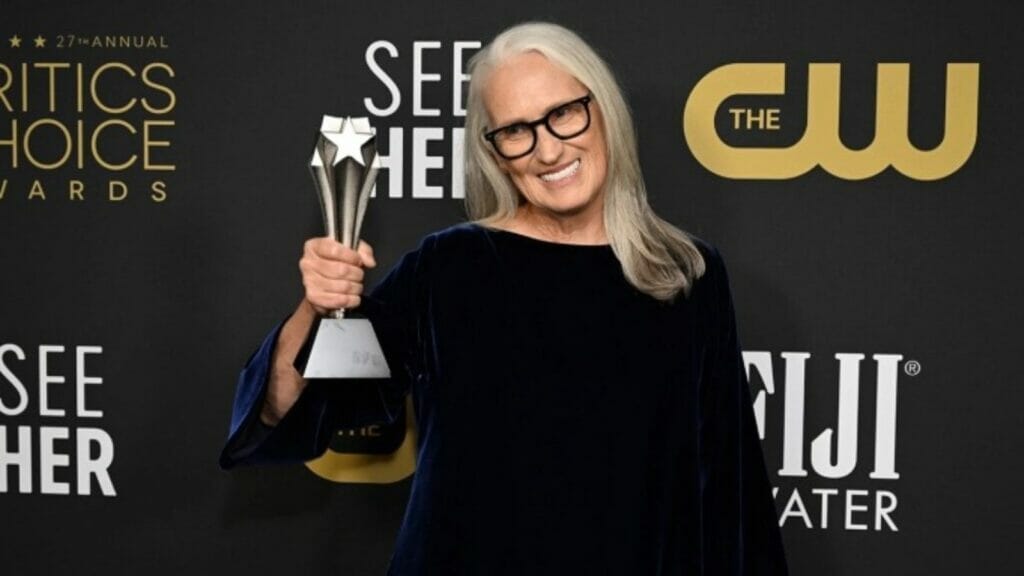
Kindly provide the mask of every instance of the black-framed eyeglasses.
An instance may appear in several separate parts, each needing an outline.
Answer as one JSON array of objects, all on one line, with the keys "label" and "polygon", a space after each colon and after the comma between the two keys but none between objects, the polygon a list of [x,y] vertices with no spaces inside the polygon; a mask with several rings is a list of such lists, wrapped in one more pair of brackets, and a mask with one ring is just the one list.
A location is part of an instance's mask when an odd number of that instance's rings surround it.
[{"label": "black-framed eyeglasses", "polygon": [[549,133],[562,140],[570,139],[584,133],[589,127],[591,119],[589,108],[592,96],[588,95],[556,106],[541,118],[530,122],[517,122],[485,133],[484,138],[492,144],[497,153],[505,159],[512,160],[528,155],[534,150],[537,142],[537,126],[544,124]]}]

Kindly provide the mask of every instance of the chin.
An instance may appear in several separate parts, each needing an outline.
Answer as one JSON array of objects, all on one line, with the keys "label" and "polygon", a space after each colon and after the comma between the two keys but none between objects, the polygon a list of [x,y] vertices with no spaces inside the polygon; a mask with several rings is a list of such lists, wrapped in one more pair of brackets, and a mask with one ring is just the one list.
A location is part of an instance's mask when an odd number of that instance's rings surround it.
[{"label": "chin", "polygon": [[594,208],[596,204],[600,203],[600,193],[588,192],[580,187],[575,189],[551,190],[538,190],[533,193],[533,202],[524,195],[521,195],[522,205],[534,210],[546,212],[552,215],[563,217],[572,217],[580,215]]},{"label": "chin", "polygon": [[577,204],[573,204],[562,208],[559,212],[567,216],[573,216],[578,215],[585,212],[589,208],[591,207],[591,203],[579,203]]},{"label": "chin", "polygon": [[593,206],[594,201],[589,199],[585,201],[580,201],[557,203],[553,203],[541,205],[535,205],[534,208],[539,208],[558,215],[570,217],[579,215],[585,212]]}]

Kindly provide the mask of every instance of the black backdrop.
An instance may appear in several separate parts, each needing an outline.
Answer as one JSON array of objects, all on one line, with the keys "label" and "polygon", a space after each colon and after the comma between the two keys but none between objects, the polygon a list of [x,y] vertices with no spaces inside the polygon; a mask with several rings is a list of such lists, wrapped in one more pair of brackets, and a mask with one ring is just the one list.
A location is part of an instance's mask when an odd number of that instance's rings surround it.
[{"label": "black backdrop", "polygon": [[[238,369],[265,333],[291,310],[302,294],[295,265],[304,239],[320,232],[318,208],[305,167],[321,114],[368,115],[403,175],[393,187],[394,167],[380,179],[366,234],[385,268],[425,233],[465,219],[452,182],[453,146],[461,136],[454,101],[457,57],[514,22],[546,18],[577,30],[603,53],[617,72],[634,109],[652,202],[662,216],[719,246],[728,261],[753,392],[763,403],[764,444],[793,574],[1013,574],[1022,540],[1020,379],[1021,210],[1019,41],[1009,2],[679,2],[351,3],[343,2],[122,4],[7,1],[0,8],[0,433],[0,565],[4,574],[101,573],[383,573],[410,483],[333,482],[300,465],[222,472],[216,466]],[[951,117],[978,129],[974,141],[959,139],[967,159],[933,180],[890,169],[854,179],[833,168],[780,177],[784,167],[738,178],[713,172],[694,152],[712,137],[743,148],[782,148],[800,142],[808,122],[809,64],[840,64],[839,138],[850,149],[869,149],[874,136],[878,64],[909,63],[909,141],[927,151],[944,141],[946,100],[959,102]],[[714,131],[683,135],[682,113],[700,80],[725,64],[784,64],[785,94],[732,96],[717,109]],[[367,61],[368,47],[383,40],[372,59],[401,94],[393,115],[372,114],[363,99],[382,109],[393,103],[390,89]],[[977,80],[955,81],[947,97],[947,63],[978,71]],[[731,108],[778,118],[778,128],[745,127],[746,113]],[[726,84],[737,92],[758,68],[748,67]],[[828,166],[830,152],[817,145],[803,152]],[[422,81],[421,113],[413,92],[419,73]],[[330,464],[342,480],[351,462]],[[882,101],[901,98],[887,83]],[[900,151],[878,151],[886,165]],[[740,154],[715,161],[744,165]]]}]

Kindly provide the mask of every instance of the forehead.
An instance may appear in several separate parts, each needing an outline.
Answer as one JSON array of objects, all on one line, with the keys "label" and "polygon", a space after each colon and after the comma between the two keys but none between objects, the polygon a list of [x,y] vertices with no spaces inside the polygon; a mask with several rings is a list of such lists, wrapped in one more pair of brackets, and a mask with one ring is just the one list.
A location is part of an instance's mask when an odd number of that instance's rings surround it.
[{"label": "forehead", "polygon": [[587,88],[569,73],[537,52],[528,52],[507,59],[491,71],[483,91],[483,101],[488,113],[490,126],[499,126],[518,121],[532,120],[544,114],[554,106],[586,95]]}]

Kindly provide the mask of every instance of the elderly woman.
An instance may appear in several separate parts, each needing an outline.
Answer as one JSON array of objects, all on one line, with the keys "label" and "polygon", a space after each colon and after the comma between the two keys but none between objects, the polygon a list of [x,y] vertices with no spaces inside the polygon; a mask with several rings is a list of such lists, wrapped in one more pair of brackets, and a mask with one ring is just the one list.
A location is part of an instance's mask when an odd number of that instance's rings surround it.
[{"label": "elderly woman", "polygon": [[[473,58],[466,128],[467,207],[472,221],[431,235],[404,257],[376,288],[362,298],[363,269],[376,265],[367,245],[354,252],[324,237],[308,241],[300,264],[306,297],[288,321],[268,337],[241,375],[230,436],[221,464],[308,459],[323,452],[334,430],[392,419],[407,392],[412,394],[420,431],[417,473],[389,573],[396,575],[786,574],[786,566],[739,349],[726,273],[718,252],[657,217],[647,203],[628,106],[605,63],[576,34],[552,24],[525,24],[507,30]],[[339,384],[306,384],[292,365],[317,315],[336,308],[359,309],[375,326],[394,376],[368,395]]]}]

